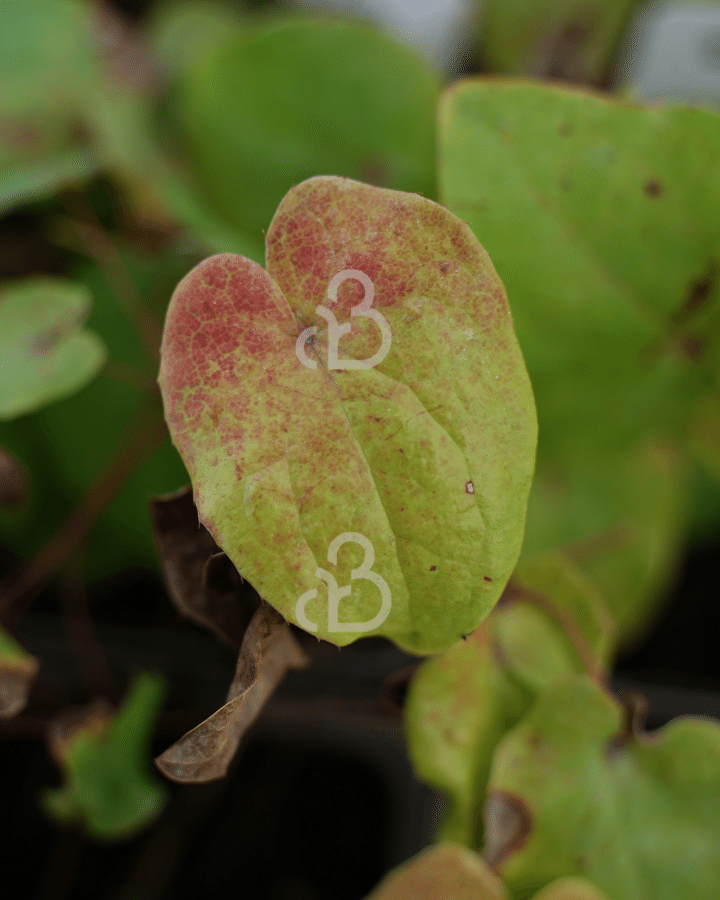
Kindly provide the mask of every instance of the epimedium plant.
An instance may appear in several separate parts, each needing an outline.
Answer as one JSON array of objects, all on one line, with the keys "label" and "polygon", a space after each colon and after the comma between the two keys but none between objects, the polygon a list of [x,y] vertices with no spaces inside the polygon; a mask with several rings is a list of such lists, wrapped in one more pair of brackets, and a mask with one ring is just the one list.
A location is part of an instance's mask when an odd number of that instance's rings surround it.
[{"label": "epimedium plant", "polygon": [[[153,540],[176,608],[238,651],[237,669],[224,705],[154,760],[173,782],[195,783],[224,777],[245,733],[287,671],[311,663],[298,629],[341,646],[368,635],[384,636],[419,658],[404,704],[408,751],[418,777],[444,793],[449,805],[435,845],[387,876],[367,900],[470,898],[557,900],[697,900],[720,893],[720,728],[714,720],[687,717],[647,734],[641,699],[616,697],[611,680],[614,658],[652,621],[691,528],[720,519],[709,487],[718,473],[718,301],[720,297],[720,116],[711,110],[645,106],[609,96],[526,80],[469,78],[447,86],[409,51],[361,24],[301,17],[256,23],[220,7],[195,8],[191,30],[169,6],[145,32],[154,59],[165,62],[169,86],[122,78],[122,54],[142,47],[129,31],[109,55],[108,23],[92,4],[33,1],[30,25],[18,6],[2,11],[7,60],[51,32],[64,36],[52,58],[30,69],[8,64],[0,179],[0,210],[39,207],[55,243],[81,250],[62,277],[8,280],[0,291],[0,476],[3,540],[23,557],[58,525],[58,494],[78,499],[77,511],[33,558],[1,584],[0,699],[4,718],[21,716],[40,664],[12,633],[29,596],[84,542],[96,576],[127,558],[150,558]],[[47,736],[65,783],[43,796],[47,813],[103,841],[128,836],[157,818],[168,794],[148,768],[148,740],[163,697],[160,678],[137,678],[117,712],[104,702],[56,719]],[[154,255],[129,240],[116,248],[89,201],[68,188],[100,174],[111,177],[142,234],[154,234]],[[508,9],[493,3],[487,25],[500,61],[528,54],[527,48],[502,45]],[[88,479],[110,453],[120,420],[135,438],[93,485]],[[577,64],[598,74],[603,32]],[[39,435],[55,454],[52,473],[43,470]],[[94,420],[100,438],[79,445],[76,434]],[[259,592],[255,602],[240,598],[242,578]],[[48,103],[50,85],[61,81],[63,103]],[[630,7],[614,6],[610,34]],[[704,506],[692,499],[702,470]],[[32,496],[17,509],[29,474]]]}]

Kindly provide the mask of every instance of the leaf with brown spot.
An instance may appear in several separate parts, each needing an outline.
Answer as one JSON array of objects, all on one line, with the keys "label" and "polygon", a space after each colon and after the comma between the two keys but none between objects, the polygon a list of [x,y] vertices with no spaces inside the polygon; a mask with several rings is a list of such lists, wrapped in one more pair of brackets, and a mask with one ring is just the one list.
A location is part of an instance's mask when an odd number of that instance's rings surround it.
[{"label": "leaf with brown spot", "polygon": [[603,81],[630,14],[637,0],[528,0],[490,0],[483,6],[483,58],[487,71],[531,76],[535,78],[598,84]]},{"label": "leaf with brown spot", "polygon": [[585,878],[615,900],[699,900],[720,896],[720,722],[706,718],[683,716],[649,735],[640,729],[632,708],[628,715],[618,702],[584,675],[568,675],[553,682],[538,698],[534,706],[502,740],[495,750],[486,806],[486,834],[494,837],[483,852],[514,895],[526,897],[558,877],[571,875]]},{"label": "leaf with brown spot", "polygon": [[[536,422],[531,388],[516,341],[506,295],[486,253],[464,223],[437,204],[418,195],[383,189],[338,177],[313,177],[289,191],[267,231],[267,271],[244,257],[225,254],[203,261],[180,282],[170,302],[163,337],[160,382],[169,430],[190,474],[200,520],[260,595],[294,623],[342,646],[366,634],[385,635],[410,652],[429,653],[450,647],[460,634],[472,631],[496,602],[519,554],[528,492],[533,472]],[[346,330],[336,349],[346,369],[328,356],[329,314]],[[335,622],[330,617],[331,578],[342,606]],[[391,343],[382,344],[382,326],[370,311],[386,324]],[[315,329],[302,359],[298,346]]]},{"label": "leaf with brown spot", "polygon": [[26,652],[13,638],[0,627],[0,718],[10,718],[18,714],[25,707],[30,689],[39,669],[39,664],[36,658]]},{"label": "leaf with brown spot", "polygon": [[478,855],[463,847],[449,843],[441,843],[423,851],[389,873],[365,900],[509,900],[509,895],[503,884]]},{"label": "leaf with brown spot", "polygon": [[233,681],[225,705],[210,717],[185,735],[155,760],[157,766],[167,777],[179,783],[204,783],[224,777],[246,731],[257,717],[265,703],[289,669],[305,667],[308,661],[282,617],[271,607],[264,605],[255,612],[244,636]]},{"label": "leaf with brown spot", "polygon": [[95,334],[80,327],[90,312],[91,297],[84,285],[54,278],[45,277],[24,280],[3,285],[0,293],[0,420],[12,419],[75,393],[96,375],[105,362],[106,354],[104,345]]},{"label": "leaf with brown spot", "polygon": [[445,653],[422,663],[408,690],[405,712],[409,756],[419,777],[447,795],[450,809],[440,831],[441,837],[478,849],[483,839],[482,812],[494,750],[506,732],[528,712],[536,695],[557,678],[590,666],[599,673],[600,663],[607,661],[613,625],[596,590],[569,559],[557,553],[538,555],[518,568],[496,607],[480,628]]},{"label": "leaf with brown spot", "polygon": [[217,544],[205,527],[199,523],[191,488],[188,487],[152,500],[150,505],[153,528],[165,579],[171,599],[181,615],[210,630],[236,650],[240,648],[246,629],[260,603],[260,598],[247,586],[243,589],[241,576],[225,554],[220,553]]}]

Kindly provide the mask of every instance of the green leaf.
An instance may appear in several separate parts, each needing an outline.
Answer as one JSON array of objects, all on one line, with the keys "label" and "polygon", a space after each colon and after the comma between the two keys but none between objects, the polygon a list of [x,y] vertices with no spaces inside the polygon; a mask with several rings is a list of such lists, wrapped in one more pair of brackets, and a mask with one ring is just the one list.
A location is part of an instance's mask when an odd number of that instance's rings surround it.
[{"label": "green leaf", "polygon": [[[207,259],[185,277],[173,295],[166,320],[159,380],[171,434],[191,476],[200,519],[247,580],[288,619],[341,645],[369,633],[388,636],[410,652],[427,653],[445,649],[476,626],[496,601],[517,559],[533,465],[536,428],[531,390],[515,340],[503,289],[486,254],[464,224],[432,201],[339,178],[319,176],[289,191],[271,224],[267,237],[268,272],[243,257],[224,255]],[[334,313],[349,333],[338,347],[339,362],[327,361],[328,287],[337,276],[352,279],[340,285]],[[335,578],[343,608],[335,627],[326,588]],[[365,291],[374,291],[375,320],[355,315]]]},{"label": "green leaf", "polygon": [[392,871],[365,900],[509,900],[509,895],[501,882],[480,857],[465,848],[448,843],[443,843],[425,850]]},{"label": "green leaf", "polygon": [[320,172],[342,175],[396,189],[434,196],[435,109],[439,90],[438,77],[401,44],[365,26],[341,21],[300,19],[249,32],[209,53],[204,53],[182,77],[173,97],[174,117],[187,144],[194,169],[211,202],[227,222],[259,239],[286,192],[295,184]]},{"label": "green leaf", "polygon": [[490,0],[483,9],[482,55],[486,68],[493,72],[528,75],[536,78],[599,84],[606,75],[633,8],[638,5],[638,0]]},{"label": "green leaf", "polygon": [[411,682],[405,703],[405,723],[409,754],[417,777],[446,794],[449,804],[447,816],[439,832],[439,839],[458,842],[472,848],[480,844],[482,807],[494,749],[502,736],[520,720],[531,704],[534,695],[513,677],[496,653],[488,623],[485,623],[445,653],[422,664]]},{"label": "green leaf", "polygon": [[473,79],[458,83],[445,93],[440,106],[440,189],[444,204],[468,222],[491,256],[509,293],[516,330],[534,387],[542,429],[538,449],[538,462],[620,448],[645,435],[662,431],[684,432],[693,399],[705,390],[718,355],[720,327],[720,168],[716,159],[720,137],[720,116],[711,111],[664,107],[644,108],[580,91],[524,82]]},{"label": "green leaf", "polygon": [[75,393],[92,379],[104,364],[106,355],[104,345],[94,333],[78,328],[90,313],[91,295],[79,284],[54,278],[36,278],[5,285],[0,290],[0,357],[4,361],[0,373],[0,419],[11,419],[35,410],[47,404]]},{"label": "green leaf", "polygon": [[[115,457],[130,427],[136,435],[143,422],[138,420],[138,413],[156,376],[139,339],[109,283],[94,263],[79,262],[70,273],[95,300],[87,323],[107,347],[110,364],[80,392],[13,421],[0,421],[0,441],[26,465],[30,478],[27,502],[19,511],[0,511],[0,532],[2,543],[22,558],[28,558],[58,529]],[[124,480],[89,535],[86,550],[86,578],[91,583],[129,567],[159,568],[147,510],[148,498],[157,492],[168,492],[188,483],[188,475],[169,438],[157,452],[151,454]],[[189,263],[175,254],[146,256],[120,248],[122,261],[138,292],[161,318],[173,285]],[[135,380],[122,381],[126,369],[135,374]],[[159,398],[153,414],[161,420],[162,410]],[[89,439],[88,423],[92,423],[92,435]]]},{"label": "green leaf", "polygon": [[9,718],[19,713],[26,705],[28,694],[39,668],[38,660],[27,652],[6,632],[0,627],[0,719]]},{"label": "green leaf", "polygon": [[63,769],[66,784],[61,788],[46,790],[42,798],[44,807],[50,816],[63,823],[78,822],[93,839],[108,841],[127,838],[148,825],[159,815],[167,799],[167,788],[153,775],[149,760],[149,744],[154,721],[161,705],[164,688],[162,678],[143,674],[136,680],[122,706],[113,717],[106,709],[95,705],[85,712],[79,721],[64,721],[55,725],[51,738],[54,752]]},{"label": "green leaf", "polygon": [[571,562],[559,554],[547,554],[526,562],[515,574],[501,600],[480,628],[442,655],[423,663],[411,683],[404,707],[409,754],[418,777],[447,794],[450,809],[439,836],[476,848],[482,843],[481,814],[494,750],[503,735],[523,717],[537,694],[557,678],[581,670],[589,657],[596,672],[607,658],[613,626],[595,589]]},{"label": "green leaf", "polygon": [[0,215],[27,201],[44,197],[74,181],[87,179],[97,172],[98,163],[79,127],[95,75],[93,52],[89,38],[89,7],[73,0],[26,0],[26,2],[4,3],[0,8],[0,82],[3,88],[0,98]]},{"label": "green leaf", "polygon": [[720,403],[716,390],[699,398],[693,411],[691,426],[691,438],[693,446],[705,467],[716,479],[720,480]]},{"label": "green leaf", "polygon": [[497,648],[516,678],[529,690],[538,693],[556,678],[571,672],[591,671],[599,676],[609,659],[615,630],[614,622],[596,588],[568,558],[556,553],[537,556],[523,562],[517,569],[501,603],[494,610],[488,621]]},{"label": "green leaf", "polygon": [[71,147],[67,149],[60,149],[31,162],[24,158],[5,163],[0,170],[0,216],[27,202],[43,199],[64,188],[79,182],[88,180],[98,172],[99,166],[95,154],[85,147]]},{"label": "green leaf", "polygon": [[639,634],[664,598],[677,572],[684,548],[688,513],[686,464],[678,452],[671,444],[654,442],[624,449],[623,453],[586,454],[562,464],[539,465],[529,499],[523,557],[563,546],[601,591],[604,601],[617,623],[617,641],[625,646]]},{"label": "green leaf", "polygon": [[185,70],[201,54],[212,50],[224,42],[235,39],[245,19],[236,7],[229,3],[210,0],[200,3],[195,0],[166,0],[152,7],[145,31],[154,51],[155,56],[167,75],[172,77]]},{"label": "green leaf", "polygon": [[549,685],[523,720],[502,740],[495,753],[485,814],[488,839],[483,855],[518,898],[525,898],[554,878],[569,875],[583,876],[615,900],[702,900],[720,894],[720,728],[714,720],[684,717],[649,735],[623,727],[623,712],[614,700],[585,676],[568,676]]}]

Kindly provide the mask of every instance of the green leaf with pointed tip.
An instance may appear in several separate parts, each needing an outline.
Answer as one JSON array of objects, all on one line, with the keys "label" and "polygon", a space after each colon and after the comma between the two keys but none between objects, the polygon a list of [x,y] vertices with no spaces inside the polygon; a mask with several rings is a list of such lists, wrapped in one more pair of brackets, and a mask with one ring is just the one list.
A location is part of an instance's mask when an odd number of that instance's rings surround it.
[{"label": "green leaf with pointed tip", "polygon": [[444,93],[440,108],[440,194],[445,205],[468,222],[490,254],[510,297],[515,325],[535,391],[541,428],[538,463],[624,448],[642,436],[667,430],[683,434],[694,398],[706,389],[720,349],[720,200],[720,115],[711,111],[666,107],[644,108],[581,91],[525,82],[471,79],[457,84]]},{"label": "green leaf with pointed tip", "polygon": [[10,419],[38,409],[47,404],[75,393],[94,377],[105,362],[105,347],[96,335],[79,327],[89,314],[91,298],[83,286],[73,282],[50,278],[36,278],[4,285],[0,290],[0,357],[3,362],[0,372],[0,419]]},{"label": "green leaf with pointed tip", "polygon": [[444,842],[424,850],[389,873],[366,900],[509,900],[509,895],[503,884],[479,856],[463,847]]},{"label": "green leaf with pointed tip", "polygon": [[285,193],[294,185],[316,173],[329,172],[392,188],[434,196],[435,111],[440,81],[414,54],[390,38],[361,24],[313,18],[286,22],[253,30],[203,56],[184,73],[173,96],[174,117],[187,144],[191,162],[211,202],[227,221],[258,240]]},{"label": "green leaf with pointed tip", "polygon": [[[517,559],[534,459],[536,427],[531,390],[514,335],[504,292],[488,258],[467,227],[440,206],[424,198],[329,176],[310,179],[290,191],[275,215],[267,236],[268,272],[243,257],[224,255],[207,259],[186,276],[173,294],[166,320],[159,380],[171,435],[189,471],[201,520],[242,573],[268,602],[290,620],[340,645],[366,634],[386,635],[410,652],[427,653],[445,649],[474,628],[495,603]],[[329,312],[348,333],[337,343],[338,363],[327,358]],[[330,307],[329,283],[350,273]],[[341,605],[336,624],[330,617],[329,593]],[[356,315],[366,301],[377,318]]]},{"label": "green leaf with pointed tip", "polygon": [[108,722],[104,716],[95,716],[83,727],[74,730],[63,740],[62,763],[66,783],[62,788],[46,790],[42,798],[47,812],[61,822],[79,822],[90,836],[99,840],[114,840],[126,838],[149,824],[159,815],[167,799],[167,788],[153,775],[149,760],[149,744],[152,727],[162,702],[164,682],[157,676],[143,675],[136,680],[122,706]]},{"label": "green leaf with pointed tip", "polygon": [[687,516],[687,475],[685,462],[678,450],[668,443],[652,442],[626,449],[624,453],[584,455],[563,464],[539,466],[529,498],[523,558],[557,547],[565,547],[599,589],[608,608],[617,622],[617,643],[627,644],[640,633],[666,595],[678,568],[684,547]]},{"label": "green leaf with pointed tip", "polygon": [[615,900],[701,900],[720,895],[720,725],[715,720],[684,717],[651,734],[625,732],[621,707],[586,676],[569,676],[553,683],[541,694],[532,710],[501,742],[494,757],[485,816],[488,839],[483,854],[517,898],[525,898],[554,878],[566,875],[583,876]]},{"label": "green leaf with pointed tip", "polygon": [[[447,794],[450,808],[440,832],[441,837],[475,847],[482,845],[482,808],[494,750],[503,735],[524,716],[537,693],[558,677],[581,671],[588,656],[596,667],[607,658],[613,625],[596,591],[572,562],[559,554],[546,554],[526,562],[516,572],[499,603],[482,626],[444,654],[424,663],[413,678],[406,698],[405,717],[409,754],[418,777]],[[569,627],[576,642],[588,647],[582,660],[563,629]]]},{"label": "green leaf with pointed tip", "polygon": [[535,78],[598,84],[607,76],[609,67],[633,8],[638,5],[639,0],[490,0],[483,10],[482,54],[486,69],[493,72],[528,75]]}]

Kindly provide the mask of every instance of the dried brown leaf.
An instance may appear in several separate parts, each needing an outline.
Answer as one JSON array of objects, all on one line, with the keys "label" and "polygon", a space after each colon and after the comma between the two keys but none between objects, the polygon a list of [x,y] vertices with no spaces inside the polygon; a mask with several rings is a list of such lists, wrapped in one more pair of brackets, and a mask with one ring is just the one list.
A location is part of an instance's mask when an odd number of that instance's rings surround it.
[{"label": "dried brown leaf", "polygon": [[237,650],[241,647],[243,636],[253,615],[260,605],[259,597],[248,584],[244,584],[234,565],[220,549],[206,528],[199,523],[191,488],[187,487],[170,494],[152,499],[150,505],[155,537],[168,590],[175,607],[181,615],[210,630],[223,641]]},{"label": "dried brown leaf", "polygon": [[48,726],[46,737],[48,749],[54,761],[61,767],[67,756],[68,746],[75,735],[80,731],[89,731],[93,733],[102,733],[112,720],[113,709],[109,702],[101,698],[96,698],[85,706],[65,709],[52,719]]},{"label": "dried brown leaf", "polygon": [[210,717],[186,734],[154,761],[164,775],[179,783],[204,783],[224,777],[243,736],[288,670],[307,666],[308,659],[293,636],[285,620],[271,606],[263,605],[254,614],[243,639],[235,674],[226,703]]},{"label": "dried brown leaf", "polygon": [[4,658],[0,655],[0,718],[10,718],[16,715],[25,707],[30,689],[39,668],[39,663],[34,657],[26,655],[21,658]]}]

